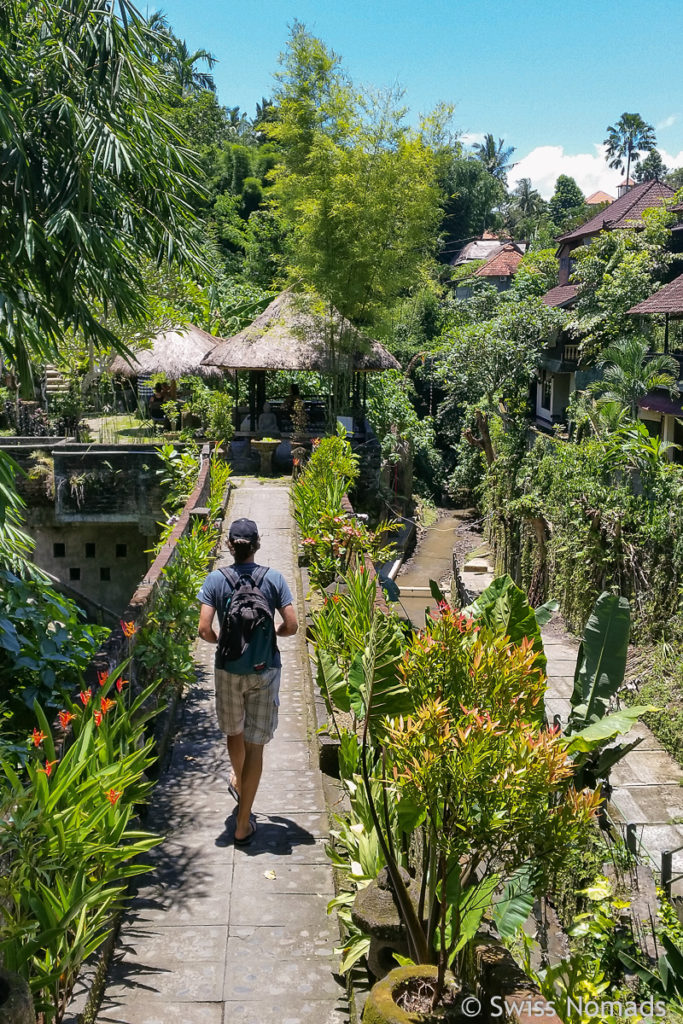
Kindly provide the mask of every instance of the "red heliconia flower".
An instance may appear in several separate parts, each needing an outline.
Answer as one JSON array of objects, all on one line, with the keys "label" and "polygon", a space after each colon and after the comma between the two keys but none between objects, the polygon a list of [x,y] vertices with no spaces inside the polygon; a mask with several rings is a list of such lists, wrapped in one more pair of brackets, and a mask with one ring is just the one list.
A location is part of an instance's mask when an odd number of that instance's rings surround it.
[{"label": "red heliconia flower", "polygon": [[128,685],[129,680],[120,678],[116,682],[116,688],[119,693],[121,693],[123,686]]},{"label": "red heliconia flower", "polygon": [[101,725],[103,718],[102,712],[95,710],[93,713],[95,724],[98,728]]},{"label": "red heliconia flower", "polygon": [[133,636],[136,631],[136,627],[134,621],[128,621],[120,620],[121,629],[126,637],[129,638]]},{"label": "red heliconia flower", "polygon": [[37,747],[46,739],[46,734],[42,730],[40,731],[36,728],[34,728],[31,738],[35,747]]},{"label": "red heliconia flower", "polygon": [[335,604],[339,602],[341,596],[337,594],[333,594],[332,596],[331,594],[332,600]]},{"label": "red heliconia flower", "polygon": [[90,701],[92,696],[92,691],[90,687],[88,689],[80,692],[79,696],[82,703],[84,707],[88,705]]},{"label": "red heliconia flower", "polygon": [[114,806],[118,801],[122,795],[122,792],[112,788],[105,794],[110,803]]},{"label": "red heliconia flower", "polygon": [[52,761],[46,761],[44,766],[38,766],[38,771],[44,774],[48,777],[51,775],[53,766],[57,763],[57,759]]},{"label": "red heliconia flower", "polygon": [[102,714],[107,714],[107,712],[116,706],[116,702],[108,698],[103,697],[100,702]]},{"label": "red heliconia flower", "polygon": [[108,678],[109,673],[105,670],[100,670],[97,674],[98,682],[100,686],[104,686]]},{"label": "red heliconia flower", "polygon": [[76,717],[74,713],[66,710],[61,710],[58,715],[60,724],[63,729],[67,728],[71,720]]}]

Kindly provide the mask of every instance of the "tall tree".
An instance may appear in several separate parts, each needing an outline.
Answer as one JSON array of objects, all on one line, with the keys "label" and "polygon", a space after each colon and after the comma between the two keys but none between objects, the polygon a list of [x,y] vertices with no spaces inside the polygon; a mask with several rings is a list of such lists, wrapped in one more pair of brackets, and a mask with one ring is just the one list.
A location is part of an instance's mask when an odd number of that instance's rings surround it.
[{"label": "tall tree", "polygon": [[470,156],[462,156],[457,147],[450,147],[437,154],[437,172],[439,184],[445,196],[441,233],[443,241],[442,259],[448,262],[457,251],[467,242],[482,235],[485,230],[497,226],[501,222],[496,213],[505,199],[505,185],[488,173],[480,161]]},{"label": "tall tree", "polygon": [[574,178],[567,175],[559,175],[555,185],[555,189],[548,205],[548,210],[551,218],[559,230],[563,230],[571,220],[577,217],[584,210],[585,198]]},{"label": "tall tree", "polygon": [[663,181],[668,173],[668,169],[664,164],[661,156],[658,150],[654,149],[641,161],[638,161],[634,170],[634,179],[639,183],[644,181],[657,180]]},{"label": "tall tree", "polygon": [[614,124],[607,127],[607,136],[604,141],[608,163],[610,167],[620,170],[625,169],[625,180],[628,182],[632,160],[636,160],[641,152],[650,152],[656,147],[656,140],[653,126],[645,122],[639,113],[623,113],[620,119]]},{"label": "tall tree", "polygon": [[522,216],[527,217],[531,217],[542,213],[546,204],[538,191],[534,189],[530,178],[521,178],[512,193],[514,203]]},{"label": "tall tree", "polygon": [[493,135],[489,132],[485,137],[483,142],[474,144],[472,148],[477,159],[481,161],[488,173],[505,184],[507,172],[515,165],[510,163],[510,159],[516,147],[506,147],[503,139],[499,138],[497,144]]},{"label": "tall tree", "polygon": [[278,120],[267,127],[270,135],[282,146],[283,162],[275,172],[274,196],[276,208],[288,227],[288,262],[291,281],[303,283],[323,298],[326,311],[326,334],[333,363],[341,367],[348,353],[331,313],[333,307],[354,324],[381,328],[397,295],[417,281],[422,263],[434,248],[440,212],[440,194],[436,184],[434,154],[421,135],[407,128],[396,94],[357,96],[350,86],[339,59],[300,24],[295,24],[281,65],[275,97],[279,110]]}]

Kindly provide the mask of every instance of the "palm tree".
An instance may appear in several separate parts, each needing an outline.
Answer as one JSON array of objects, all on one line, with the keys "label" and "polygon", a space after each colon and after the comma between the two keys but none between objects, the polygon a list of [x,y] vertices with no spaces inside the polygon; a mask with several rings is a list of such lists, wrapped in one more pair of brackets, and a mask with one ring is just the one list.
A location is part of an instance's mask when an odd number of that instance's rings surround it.
[{"label": "palm tree", "polygon": [[541,213],[545,207],[545,202],[538,191],[533,188],[530,178],[521,178],[513,191],[514,205],[522,216],[527,217],[532,217]]},{"label": "palm tree", "polygon": [[476,158],[482,162],[487,170],[493,177],[505,182],[507,173],[514,165],[509,162],[515,147],[506,147],[503,139],[499,138],[497,145],[493,135],[489,132],[482,143],[476,143],[473,147]]},{"label": "palm tree", "polygon": [[650,152],[655,148],[656,142],[654,128],[645,122],[639,114],[623,113],[620,119],[614,124],[607,127],[607,136],[603,143],[606,147],[606,155],[608,159],[608,166],[620,170],[624,169],[624,156],[626,159],[626,182],[628,183],[631,163],[633,158],[637,159],[641,152]]},{"label": "palm tree", "polygon": [[[212,92],[216,91],[214,78],[209,72],[216,65],[216,58],[208,51],[202,48],[191,53],[185,41],[171,36],[172,42],[170,54],[169,67],[181,91],[184,95],[208,90]],[[208,72],[198,70],[196,66],[199,62],[205,62],[209,68]]]},{"label": "palm tree", "polygon": [[671,356],[660,354],[648,358],[646,341],[633,337],[619,341],[605,348],[599,364],[604,370],[603,378],[589,386],[589,390],[600,395],[600,402],[616,402],[629,413],[631,419],[637,420],[638,402],[650,391],[657,387],[667,387],[672,398],[678,395],[677,381],[679,370],[678,362]]}]

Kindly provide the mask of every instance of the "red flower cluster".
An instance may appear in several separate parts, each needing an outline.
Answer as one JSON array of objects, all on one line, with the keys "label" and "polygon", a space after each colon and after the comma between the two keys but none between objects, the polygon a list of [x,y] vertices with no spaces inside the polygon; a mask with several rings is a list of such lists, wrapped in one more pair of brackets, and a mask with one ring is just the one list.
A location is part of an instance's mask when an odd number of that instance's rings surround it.
[{"label": "red flower cluster", "polygon": [[128,621],[120,620],[120,625],[124,635],[128,638],[132,637],[136,631],[136,627],[134,621]]},{"label": "red flower cluster", "polygon": [[60,724],[63,729],[67,728],[71,720],[72,720],[76,717],[74,713],[66,710],[61,710],[58,715]]},{"label": "red flower cluster", "polygon": [[36,728],[34,728],[31,738],[35,747],[37,747],[45,740],[46,736],[45,732],[40,731]]}]

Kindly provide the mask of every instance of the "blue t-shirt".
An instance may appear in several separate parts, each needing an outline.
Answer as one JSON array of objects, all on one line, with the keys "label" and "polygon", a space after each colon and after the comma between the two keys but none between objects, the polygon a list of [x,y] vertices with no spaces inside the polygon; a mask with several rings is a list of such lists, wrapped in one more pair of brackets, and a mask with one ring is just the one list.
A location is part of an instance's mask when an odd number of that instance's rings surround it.
[{"label": "blue t-shirt", "polygon": [[[229,598],[232,593],[232,586],[220,570],[215,570],[208,575],[197,596],[199,601],[215,608],[218,615],[219,623],[223,623]],[[293,603],[293,598],[287,582],[279,571],[269,568],[261,586],[262,592],[273,612]],[[250,562],[229,566],[239,575],[250,575],[257,567],[256,563]],[[278,667],[282,664],[278,649],[273,662],[273,667]],[[216,667],[222,668],[216,652]]]}]

